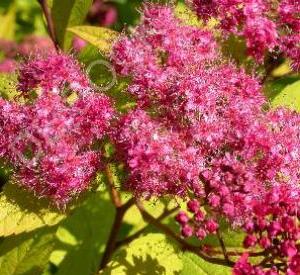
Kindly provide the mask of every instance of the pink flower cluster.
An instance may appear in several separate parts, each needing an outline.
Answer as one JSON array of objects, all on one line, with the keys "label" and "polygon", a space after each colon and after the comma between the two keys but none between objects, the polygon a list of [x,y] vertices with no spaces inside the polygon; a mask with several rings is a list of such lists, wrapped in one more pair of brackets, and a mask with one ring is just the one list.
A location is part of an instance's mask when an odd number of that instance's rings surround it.
[{"label": "pink flower cluster", "polygon": [[176,221],[180,224],[181,228],[181,233],[183,237],[190,237],[194,235],[200,240],[202,240],[209,234],[215,234],[220,225],[212,218],[201,210],[201,206],[198,200],[190,200],[187,204],[188,211],[194,215],[191,219],[183,210],[179,212],[176,217]]},{"label": "pink flower cluster", "polygon": [[118,152],[124,156],[130,172],[128,183],[128,187],[135,192],[138,196],[142,195],[146,197],[153,195],[162,195],[173,194],[181,196],[185,194],[188,186],[198,184],[199,165],[202,163],[201,157],[195,147],[190,146],[186,143],[184,133],[178,132],[167,127],[162,123],[155,119],[150,117],[145,111],[137,109],[128,114],[119,122],[119,126],[114,132],[114,138],[117,144]]},{"label": "pink flower cluster", "polygon": [[[26,97],[30,101],[26,103],[11,102],[1,99],[0,104],[0,155],[12,164],[16,171],[15,177],[21,185],[34,192],[39,196],[46,196],[53,200],[57,205],[63,205],[86,188],[95,175],[100,163],[100,156],[98,152],[92,150],[92,146],[95,141],[101,139],[107,132],[114,112],[109,99],[105,96],[92,91],[86,79],[85,75],[81,72],[79,67],[71,57],[54,54],[44,59],[34,60],[22,65],[20,72],[20,83],[21,91],[26,93]],[[77,93],[77,98],[73,103],[69,103],[63,93],[65,88]],[[32,99],[30,91],[39,88],[37,99]],[[67,82],[68,88],[64,86]]]},{"label": "pink flower cluster", "polygon": [[88,79],[86,75],[82,74],[79,64],[70,56],[57,54],[53,54],[47,58],[40,58],[38,57],[20,66],[19,71],[19,89],[24,95],[31,90],[39,87],[46,91],[50,91],[57,88],[62,93],[64,86],[69,86],[70,89],[77,92],[82,93],[90,90],[90,84]]},{"label": "pink flower cluster", "polygon": [[[300,191],[299,185],[300,175],[300,115],[283,109],[269,110],[258,81],[233,65],[218,60],[222,58],[210,33],[184,25],[174,16],[171,7],[154,5],[145,5],[142,22],[129,38],[123,38],[115,44],[112,59],[118,72],[133,79],[128,89],[136,97],[137,107],[119,121],[113,135],[119,154],[127,165],[129,173],[127,187],[138,196],[178,195],[188,199],[188,209],[190,213],[180,212],[176,218],[181,227],[182,235],[187,238],[194,235],[201,240],[208,234],[215,233],[218,228],[218,220],[223,217],[233,226],[248,232],[244,221],[251,221],[255,224],[258,219],[264,219],[266,224],[264,228],[256,229],[248,234],[244,242],[248,248],[269,241],[273,248],[263,247],[270,258],[262,267],[251,266],[245,255],[236,265],[237,274],[252,274],[246,272],[248,267],[251,272],[268,272],[263,274],[275,274],[281,269],[294,271],[299,254],[297,243],[299,236],[296,222],[293,228],[293,235],[279,235],[280,242],[274,243],[275,234],[265,237],[272,227],[271,214],[282,222],[288,216],[297,221],[297,212],[288,212],[294,207]],[[255,17],[261,9],[260,2],[248,2],[247,14]],[[276,214],[269,211],[276,211],[270,196],[278,193],[278,198],[286,203]],[[283,263],[279,270],[274,264],[279,258]],[[209,215],[204,214],[203,209],[208,207]],[[215,12],[213,4],[207,11]],[[262,209],[262,214],[256,213],[256,209]],[[239,269],[246,273],[238,273]]]},{"label": "pink flower cluster", "polygon": [[300,70],[300,49],[299,45],[300,21],[299,15],[300,4],[299,0],[284,0],[280,1],[270,0],[209,0],[187,0],[198,14],[200,18],[207,22],[211,18],[215,18],[219,23],[225,37],[231,34],[245,37],[248,53],[258,61],[263,62],[266,51],[280,51],[293,60],[293,66],[295,70]]},{"label": "pink flower cluster", "polygon": [[235,274],[245,274],[240,272],[248,269],[252,271],[257,270],[257,274],[279,274],[279,271],[283,271],[289,275],[294,275],[299,274],[300,270],[299,260],[300,258],[300,249],[298,243],[300,236],[300,229],[298,220],[299,202],[299,188],[288,188],[285,186],[279,186],[271,189],[266,195],[262,201],[256,201],[254,204],[253,216],[244,223],[243,227],[247,233],[244,243],[245,248],[258,247],[263,251],[265,258],[270,259],[261,266],[269,264],[269,270],[265,271],[257,266],[253,266],[245,260],[247,256],[243,255],[235,267]]},{"label": "pink flower cluster", "polygon": [[[184,71],[191,71],[201,66],[205,62],[217,60],[217,47],[215,42],[211,33],[199,29],[195,27],[185,26],[174,15],[172,11],[169,7],[165,6],[158,8],[154,5],[145,5],[142,17],[142,22],[130,37],[123,37],[115,44],[112,56],[112,60],[118,73],[122,75],[131,75],[133,78],[133,85],[131,85],[129,91],[140,99],[139,103],[147,103],[149,97],[165,99],[163,97],[171,97],[166,93],[170,93],[170,87],[182,73]],[[148,90],[146,96],[144,90]]]}]

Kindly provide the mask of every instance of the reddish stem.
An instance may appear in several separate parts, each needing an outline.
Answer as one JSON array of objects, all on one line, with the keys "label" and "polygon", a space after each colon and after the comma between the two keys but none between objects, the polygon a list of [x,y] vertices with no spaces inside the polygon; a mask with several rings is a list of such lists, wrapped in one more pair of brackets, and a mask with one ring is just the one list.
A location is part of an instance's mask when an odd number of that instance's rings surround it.
[{"label": "reddish stem", "polygon": [[54,45],[56,50],[59,51],[59,44],[55,33],[55,29],[53,19],[51,15],[51,13],[47,4],[47,1],[45,0],[37,0],[39,3],[42,9],[46,19],[47,27],[48,32],[51,39]]},{"label": "reddish stem", "polygon": [[107,180],[107,184],[109,191],[112,203],[114,204],[116,211],[115,217],[114,220],[109,237],[107,241],[104,253],[101,262],[99,266],[99,270],[104,269],[110,260],[114,251],[115,251],[116,247],[117,238],[121,228],[124,216],[127,210],[133,205],[134,205],[135,200],[131,199],[124,204],[122,204],[122,201],[119,193],[115,187],[113,178],[113,174],[110,168],[110,164],[107,164],[106,167]]}]

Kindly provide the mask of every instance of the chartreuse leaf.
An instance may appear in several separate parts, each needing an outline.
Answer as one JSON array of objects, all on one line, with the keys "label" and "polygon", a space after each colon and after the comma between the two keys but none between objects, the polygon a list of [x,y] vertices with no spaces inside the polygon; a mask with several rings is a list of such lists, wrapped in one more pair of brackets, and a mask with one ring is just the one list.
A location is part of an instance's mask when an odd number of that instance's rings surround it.
[{"label": "chartreuse leaf", "polygon": [[294,83],[285,87],[282,91],[275,96],[271,103],[273,107],[287,107],[296,111],[300,112],[300,81],[298,81]]},{"label": "chartreuse leaf", "polygon": [[182,275],[189,275],[193,274],[202,275],[228,275],[232,274],[231,272],[231,268],[218,265],[209,263],[198,256],[196,254],[188,252],[184,252],[182,257],[183,265]]},{"label": "chartreuse leaf", "polygon": [[134,241],[127,247],[117,252],[113,259],[106,269],[99,274],[106,274],[104,275],[113,274],[163,274],[180,274],[182,267],[181,253],[179,248],[168,240],[166,236],[162,234],[149,234]]},{"label": "chartreuse leaf", "polygon": [[50,261],[59,267],[56,275],[75,275],[73,274],[88,275],[95,274],[99,265],[101,258],[101,254],[103,253],[108,236],[111,229],[115,213],[114,208],[109,199],[106,193],[97,191],[96,193],[91,195],[81,206],[75,209],[71,216],[68,217],[60,226],[57,232],[57,236],[60,242],[58,248],[51,256]]},{"label": "chartreuse leaf", "polygon": [[15,31],[15,26],[16,12],[16,8],[14,2],[9,9],[9,10],[5,15],[1,15],[0,18],[0,38],[3,39],[12,40],[14,39]]},{"label": "chartreuse leaf", "polygon": [[188,25],[200,27],[204,25],[203,24],[196,14],[182,2],[180,2],[176,5],[175,10],[175,15],[184,23]]},{"label": "chartreuse leaf", "polygon": [[61,221],[65,216],[65,215],[55,209],[50,207],[48,202],[46,200],[38,199],[32,194],[12,183],[7,183],[4,188],[0,196],[0,236],[8,236],[14,234],[18,234],[24,232],[28,232],[47,225],[49,226],[54,225]]},{"label": "chartreuse leaf", "polygon": [[107,55],[109,54],[112,48],[113,43],[115,42],[119,35],[119,33],[110,29],[102,27],[88,26],[77,26],[75,27],[69,27],[68,30],[91,44],[95,46],[99,49],[102,54]]},{"label": "chartreuse leaf", "polygon": [[66,50],[70,48],[72,40],[72,34],[67,32],[67,28],[80,25],[84,20],[93,1],[94,0],[52,0],[52,15],[54,20],[55,30],[58,40],[58,41],[62,48]]},{"label": "chartreuse leaf", "polygon": [[0,246],[0,275],[32,275],[41,274],[47,265],[50,255],[56,245],[55,236],[56,227],[45,227],[29,233],[25,233],[15,236],[10,236],[4,239]]},{"label": "chartreuse leaf", "polygon": [[292,71],[289,61],[285,60],[284,62],[272,71],[272,76],[275,77],[281,77],[288,74],[292,72]]},{"label": "chartreuse leaf", "polygon": [[292,75],[290,76],[282,77],[273,81],[268,82],[265,86],[264,89],[264,93],[269,100],[272,101],[278,94],[289,85],[290,85],[300,80],[300,76]]},{"label": "chartreuse leaf", "polygon": [[16,84],[17,80],[17,75],[15,74],[6,74],[2,73],[4,74],[0,74],[0,97],[7,99],[13,99],[17,94]]}]

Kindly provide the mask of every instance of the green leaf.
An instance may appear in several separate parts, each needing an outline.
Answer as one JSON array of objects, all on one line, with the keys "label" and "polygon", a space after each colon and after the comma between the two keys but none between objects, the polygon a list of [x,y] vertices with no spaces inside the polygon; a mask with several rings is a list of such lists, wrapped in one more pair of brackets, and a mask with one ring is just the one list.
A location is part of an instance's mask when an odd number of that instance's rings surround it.
[{"label": "green leaf", "polygon": [[58,271],[55,275],[72,275],[76,274],[85,275],[95,274],[96,272],[110,231],[115,213],[114,208],[108,198],[107,194],[102,192],[98,192],[90,196],[80,207],[76,208],[72,214],[59,227],[57,234],[60,243],[58,248],[51,257],[51,261],[58,266]]},{"label": "green leaf", "polygon": [[14,184],[10,183],[6,184],[2,193],[0,197],[0,236],[8,236],[14,234],[18,234],[24,232],[28,232],[47,225],[50,226],[54,225],[61,221],[65,216],[57,210],[50,207],[48,202],[46,200],[38,199],[32,194],[28,192]]},{"label": "green leaf", "polygon": [[99,274],[102,274],[166,274],[178,274],[182,269],[181,253],[180,249],[169,241],[165,235],[161,234],[149,234],[134,241],[126,248],[119,251],[115,256],[112,261],[104,271]]},{"label": "green leaf", "polygon": [[181,274],[184,275],[189,275],[193,274],[202,275],[228,275],[232,274],[231,272],[231,268],[218,265],[209,263],[198,256],[196,254],[188,252],[185,252],[182,257],[183,265],[183,270]]},{"label": "green leaf", "polygon": [[32,275],[41,274],[47,265],[49,257],[55,246],[55,234],[56,228],[43,228],[33,232],[29,233],[21,234],[17,236],[11,236],[6,238],[0,246],[0,275]]},{"label": "green leaf", "polygon": [[102,27],[86,26],[78,26],[76,27],[68,28],[68,32],[69,31],[90,43],[98,48],[102,54],[107,55],[109,54],[112,48],[113,43],[115,42],[119,35],[119,33],[110,29]]},{"label": "green leaf", "polygon": [[15,32],[15,28],[16,10],[14,2],[9,9],[8,13],[0,16],[0,23],[1,21],[0,28],[0,38],[2,39],[13,40],[14,38]]},{"label": "green leaf", "polygon": [[298,112],[300,112],[300,81],[298,81],[286,87],[279,93],[275,96],[271,103],[273,107],[287,107]]},{"label": "green leaf", "polygon": [[58,41],[62,48],[66,50],[70,48],[72,41],[72,35],[66,32],[67,28],[80,25],[84,21],[90,7],[93,1],[91,0],[53,0],[52,7],[52,15],[54,20],[55,30],[58,40]]}]

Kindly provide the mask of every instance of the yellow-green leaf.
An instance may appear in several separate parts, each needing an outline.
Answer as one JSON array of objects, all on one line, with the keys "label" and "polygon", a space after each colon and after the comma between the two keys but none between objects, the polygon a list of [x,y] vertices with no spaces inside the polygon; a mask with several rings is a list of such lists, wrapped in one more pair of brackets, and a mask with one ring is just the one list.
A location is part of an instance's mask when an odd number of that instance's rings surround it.
[{"label": "yellow-green leaf", "polygon": [[232,274],[231,272],[231,268],[214,264],[208,262],[202,259],[198,256],[195,254],[189,252],[185,252],[182,257],[183,263],[183,270],[181,274],[184,275],[189,275],[193,274],[202,275],[228,275]]},{"label": "yellow-green leaf", "polygon": [[13,99],[17,94],[17,90],[16,86],[17,80],[17,75],[15,74],[6,74],[2,73],[1,75],[0,73],[0,95],[2,98],[9,99]]},{"label": "yellow-green leaf", "polygon": [[113,43],[115,42],[119,35],[119,33],[110,29],[102,27],[86,26],[76,26],[78,27],[74,27],[68,28],[69,31],[76,35],[95,46],[99,49],[102,54],[107,55],[109,54],[112,48]]},{"label": "yellow-green leaf", "polygon": [[101,274],[125,274],[123,275],[132,274],[162,274],[169,275],[178,274],[182,269],[181,251],[178,247],[169,241],[165,235],[161,234],[149,234],[134,241],[126,248],[119,251],[108,266]]},{"label": "yellow-green leaf", "polygon": [[24,232],[29,232],[36,229],[47,225],[50,226],[54,225],[61,221],[65,216],[65,215],[57,210],[50,207],[47,201],[40,199],[40,200],[16,185],[11,183],[6,184],[2,193],[0,197],[0,236],[8,236],[14,234],[18,234]]},{"label": "yellow-green leaf", "polygon": [[47,265],[50,255],[54,248],[56,243],[55,238],[55,234],[56,228],[49,228],[45,228],[39,229],[33,232],[21,234],[16,236],[9,236],[1,243],[0,248],[0,275],[32,275],[41,274]]},{"label": "yellow-green leaf", "polygon": [[90,195],[79,207],[75,208],[71,215],[66,218],[59,226],[57,233],[57,237],[59,241],[58,247],[51,256],[50,259],[53,264],[57,265],[57,269],[56,275],[75,275],[73,274],[87,275],[96,274],[107,239],[112,226],[115,213],[115,209],[108,197],[108,192],[102,192],[98,191],[95,193]]},{"label": "yellow-green leaf", "polygon": [[16,11],[15,4],[12,4],[9,10],[5,15],[1,15],[0,18],[0,38],[3,39],[12,40],[14,39],[15,31],[15,27]]},{"label": "yellow-green leaf", "polygon": [[300,112],[300,81],[296,81],[296,82],[284,88],[281,92],[276,95],[272,102],[271,102],[273,107],[286,107],[291,109]]},{"label": "yellow-green leaf", "polygon": [[189,8],[184,4],[184,3],[180,2],[176,5],[175,10],[175,15],[184,23],[188,25],[200,27],[202,26],[203,28],[203,23],[199,20],[198,16]]}]

